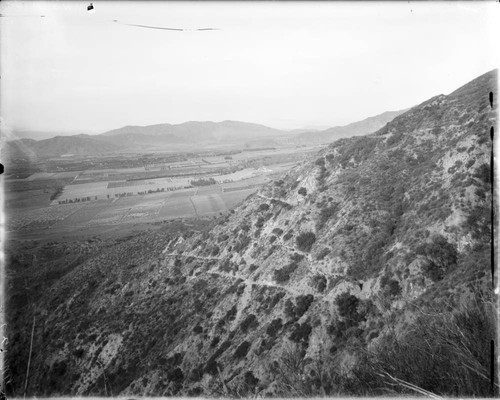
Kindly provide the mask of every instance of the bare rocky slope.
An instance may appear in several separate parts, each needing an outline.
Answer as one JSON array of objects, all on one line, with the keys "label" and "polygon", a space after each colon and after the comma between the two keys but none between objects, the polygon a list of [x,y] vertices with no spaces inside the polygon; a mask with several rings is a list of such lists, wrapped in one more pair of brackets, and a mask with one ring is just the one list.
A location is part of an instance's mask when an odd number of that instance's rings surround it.
[{"label": "bare rocky slope", "polygon": [[[490,383],[490,340],[495,337],[494,307],[491,295],[490,252],[490,126],[496,125],[496,111],[487,100],[490,90],[497,99],[497,71],[491,71],[450,94],[437,96],[407,111],[370,136],[337,140],[312,159],[266,186],[207,229],[175,235],[142,234],[110,245],[101,244],[51,281],[46,291],[39,291],[34,311],[23,298],[20,278],[15,292],[20,305],[17,325],[10,325],[9,342],[18,345],[6,354],[10,374],[9,393],[23,395],[33,314],[36,320],[28,395],[122,395],[289,396],[423,394],[482,396],[496,394],[497,386]],[[16,260],[25,272],[34,267],[30,260]]]}]

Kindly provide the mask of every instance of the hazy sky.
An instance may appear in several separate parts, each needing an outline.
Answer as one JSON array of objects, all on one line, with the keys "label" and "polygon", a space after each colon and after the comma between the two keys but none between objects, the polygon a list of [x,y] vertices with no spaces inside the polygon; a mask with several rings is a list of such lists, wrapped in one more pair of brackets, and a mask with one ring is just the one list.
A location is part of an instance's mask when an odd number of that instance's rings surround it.
[{"label": "hazy sky", "polygon": [[[399,2],[395,3],[289,2],[127,2],[94,0],[95,14],[87,13],[88,2],[64,1],[30,2],[1,1],[1,88],[0,113],[7,127],[19,129],[84,132],[101,132],[126,125],[144,125],[167,122],[176,123],[192,120],[237,120],[260,123],[279,128],[342,125],[386,111],[407,108],[438,94],[447,94],[476,77],[499,66],[499,55],[495,45],[500,8],[496,2]],[[177,28],[220,28],[213,31],[170,31],[127,26],[126,23]]]}]

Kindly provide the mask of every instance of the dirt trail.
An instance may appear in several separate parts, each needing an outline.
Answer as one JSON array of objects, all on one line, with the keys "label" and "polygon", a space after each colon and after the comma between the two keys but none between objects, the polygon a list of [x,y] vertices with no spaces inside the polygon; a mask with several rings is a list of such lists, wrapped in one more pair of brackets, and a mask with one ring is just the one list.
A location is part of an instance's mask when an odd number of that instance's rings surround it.
[{"label": "dirt trail", "polygon": [[[303,291],[295,289],[291,287],[268,281],[253,281],[251,278],[243,276],[239,274],[233,274],[225,272],[211,270],[206,272],[212,274],[213,274],[229,278],[236,280],[240,280],[246,284],[246,290],[254,285],[257,286],[263,286],[272,287],[284,290],[295,296],[310,294]],[[205,260],[222,260],[218,257],[202,257],[191,255],[181,255],[172,253],[168,253],[164,256],[183,257],[191,257],[196,259]],[[316,293],[309,293],[314,295],[315,299],[322,301],[328,301],[324,299],[325,295]],[[188,279],[195,279],[195,277],[191,277]]]}]

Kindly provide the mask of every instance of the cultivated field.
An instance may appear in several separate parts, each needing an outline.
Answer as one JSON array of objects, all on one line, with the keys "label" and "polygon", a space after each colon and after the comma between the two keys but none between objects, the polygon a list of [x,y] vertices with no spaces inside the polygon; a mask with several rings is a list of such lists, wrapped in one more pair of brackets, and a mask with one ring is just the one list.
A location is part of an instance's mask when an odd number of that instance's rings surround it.
[{"label": "cultivated field", "polygon": [[[185,177],[181,178],[163,178],[142,180],[118,181],[100,181],[84,183],[74,183],[66,185],[62,193],[52,204],[58,204],[61,202],[73,202],[77,199],[85,199],[90,196],[90,201],[106,199],[111,199],[122,196],[133,196],[147,194],[154,192],[169,191],[183,189],[191,186],[191,180],[199,177]],[[227,174],[200,176],[206,178],[213,178],[222,185],[223,189],[228,185],[235,184],[234,187],[243,188],[256,185],[261,185],[269,180],[265,175],[271,172],[268,170],[251,168],[247,168],[236,172]]]},{"label": "cultivated field", "polygon": [[[5,189],[6,231],[27,232],[31,230],[50,229],[52,233],[60,230],[67,232],[78,229],[112,226],[123,224],[147,224],[180,218],[211,217],[228,211],[264,184],[270,181],[272,176],[287,170],[297,163],[310,149],[298,149],[246,151],[229,155],[194,155],[180,161],[162,162],[174,156],[154,155],[150,164],[128,168],[123,167],[114,159],[98,159],[90,169],[60,171],[65,168],[76,169],[90,164],[89,160],[54,160],[53,172],[36,172],[23,179],[11,179],[6,182]],[[217,184],[193,187],[192,181],[212,178]],[[102,168],[98,165],[110,165],[110,168]]]},{"label": "cultivated field", "polygon": [[68,204],[57,204],[46,207],[27,210],[23,209],[11,210],[7,213],[7,231],[14,231],[44,228],[49,229],[62,228],[74,229],[80,227],[111,225],[127,223],[144,223],[157,222],[179,218],[205,217],[217,215],[229,210],[258,188],[254,188],[224,192],[219,184],[211,186],[168,192],[155,193],[138,196],[124,197]]}]

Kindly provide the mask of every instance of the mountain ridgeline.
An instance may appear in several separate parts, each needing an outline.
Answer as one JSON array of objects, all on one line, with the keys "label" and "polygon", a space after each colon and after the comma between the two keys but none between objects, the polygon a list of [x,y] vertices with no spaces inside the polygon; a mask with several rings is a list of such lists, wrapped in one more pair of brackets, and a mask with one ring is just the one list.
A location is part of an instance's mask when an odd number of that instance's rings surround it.
[{"label": "mountain ridgeline", "polygon": [[[59,395],[294,396],[418,394],[485,396],[497,394],[498,385],[490,382],[490,340],[495,337],[494,301],[491,295],[490,252],[490,126],[496,125],[497,115],[487,99],[491,91],[497,99],[497,70],[479,77],[449,95],[439,95],[399,115],[372,135],[336,140],[310,160],[263,187],[233,211],[202,232],[185,232],[181,236],[144,234],[110,246],[97,247],[57,279],[38,299],[35,331],[28,394]],[[29,346],[29,335],[18,335],[16,348],[7,355],[12,378],[7,389],[17,397],[22,393]],[[24,317],[21,311],[9,328],[29,333],[33,322],[31,315]]]},{"label": "mountain ridgeline", "polygon": [[330,143],[338,139],[364,135],[375,132],[393,119],[408,110],[401,110],[399,111],[391,111],[385,112],[379,115],[367,118],[361,121],[354,122],[344,126],[339,126],[316,132],[305,132],[298,135],[298,139],[302,140],[305,143],[312,143],[319,144]]},{"label": "mountain ridgeline", "polygon": [[23,139],[7,142],[4,157],[15,159],[25,158],[31,160],[70,155],[82,156],[87,155],[108,155],[124,152],[134,152],[164,150],[189,151],[207,148],[238,148],[249,149],[267,147],[279,147],[292,145],[319,144],[329,143],[339,138],[372,133],[386,124],[402,111],[397,112],[389,112],[341,127],[337,127],[321,131],[312,131],[300,132],[281,130],[257,124],[235,121],[212,122],[208,121],[193,121],[175,125],[169,124],[161,124],[146,126],[127,126],[97,135],[89,135],[85,134],[66,136],[58,136],[43,140]]}]

